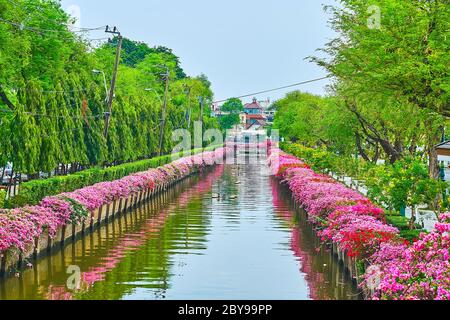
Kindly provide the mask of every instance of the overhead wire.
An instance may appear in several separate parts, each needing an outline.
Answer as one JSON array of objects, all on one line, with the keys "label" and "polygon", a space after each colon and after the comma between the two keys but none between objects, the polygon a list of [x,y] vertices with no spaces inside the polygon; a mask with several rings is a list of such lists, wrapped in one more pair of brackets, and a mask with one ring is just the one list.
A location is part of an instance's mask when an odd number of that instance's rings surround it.
[{"label": "overhead wire", "polygon": [[[250,97],[259,95],[261,94],[273,92],[285,89],[291,88],[310,83],[321,81],[327,79],[328,79],[332,76],[325,76],[327,77],[323,77],[305,81],[293,84],[275,88],[262,91],[243,95],[239,96],[233,97],[238,99]],[[225,102],[229,99],[224,99],[222,100],[218,100],[213,102],[213,104],[222,103],[220,102]]]}]

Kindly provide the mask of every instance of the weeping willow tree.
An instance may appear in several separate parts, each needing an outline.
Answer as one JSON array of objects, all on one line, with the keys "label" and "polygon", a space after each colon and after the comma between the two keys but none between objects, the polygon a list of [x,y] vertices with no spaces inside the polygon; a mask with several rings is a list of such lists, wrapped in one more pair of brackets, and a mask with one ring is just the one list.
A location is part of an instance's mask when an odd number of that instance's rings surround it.
[{"label": "weeping willow tree", "polygon": [[[95,49],[68,27],[71,18],[61,8],[59,2],[47,0],[0,0],[0,63],[0,166],[4,167],[9,162],[13,164],[15,172],[25,173],[32,177],[38,177],[40,172],[65,174],[88,167],[117,164],[152,157],[158,153],[164,83],[159,74],[167,68],[170,75],[167,122],[165,127],[164,152],[171,152],[173,145],[171,139],[173,129],[193,128],[193,122],[200,119],[199,95],[212,102],[213,95],[207,77],[188,77],[181,68],[180,60],[170,49],[162,47],[151,48],[147,44],[127,40],[120,66],[108,137],[104,136],[106,104],[103,77],[93,73],[94,69],[102,70],[110,82],[116,49],[114,40]],[[208,128],[217,127],[217,123],[205,112],[204,121]]]}]

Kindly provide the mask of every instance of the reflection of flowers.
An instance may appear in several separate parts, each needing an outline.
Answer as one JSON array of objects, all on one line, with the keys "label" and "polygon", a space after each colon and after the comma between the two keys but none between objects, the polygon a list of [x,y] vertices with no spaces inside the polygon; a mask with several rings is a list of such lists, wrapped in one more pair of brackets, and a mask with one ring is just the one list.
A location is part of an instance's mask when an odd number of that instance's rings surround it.
[{"label": "reflection of flowers", "polygon": [[[382,210],[374,206],[366,197],[336,181],[328,176],[315,173],[300,160],[279,150],[273,150],[268,162],[272,165],[273,173],[287,183],[297,203],[301,204],[308,213],[309,220],[321,230],[319,234],[323,239],[336,243],[341,249],[351,256],[362,258],[370,256],[382,242],[386,242],[396,237],[399,232],[396,228],[386,225],[383,220],[384,214]],[[272,163],[279,163],[274,167]]]},{"label": "reflection of flowers", "polygon": [[49,286],[48,290],[45,296],[46,300],[58,300],[60,301],[73,300],[73,296],[72,293],[68,292],[64,286],[56,286],[50,285],[52,286]]}]

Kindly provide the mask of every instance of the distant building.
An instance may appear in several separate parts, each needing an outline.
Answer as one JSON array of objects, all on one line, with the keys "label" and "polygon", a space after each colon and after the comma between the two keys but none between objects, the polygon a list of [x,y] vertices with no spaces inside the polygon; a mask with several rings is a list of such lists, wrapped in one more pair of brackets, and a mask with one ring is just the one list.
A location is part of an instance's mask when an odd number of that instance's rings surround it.
[{"label": "distant building", "polygon": [[256,98],[253,98],[253,102],[244,105],[244,113],[248,114],[249,115],[254,115],[258,114],[261,115],[264,113],[264,109],[259,102],[258,102]]},{"label": "distant building", "polygon": [[[267,100],[259,101],[255,98],[253,98],[252,102],[244,105],[244,111],[240,115],[240,124],[235,126],[234,129],[236,131],[240,131],[247,130],[254,131],[265,130],[266,126],[274,121],[275,111],[270,109],[272,104],[269,98]],[[219,118],[229,114],[229,112],[223,112],[221,109],[222,106],[218,104],[212,104],[212,112],[215,116]]]},{"label": "distant building", "polygon": [[450,140],[448,140],[436,146],[435,147],[436,151],[438,155],[438,160],[443,168],[441,172],[442,179],[443,177],[445,181],[450,181]]},{"label": "distant building", "polygon": [[270,124],[273,123],[275,116],[276,111],[272,109],[271,110],[272,103],[269,97],[265,100],[260,101],[256,101],[256,99],[253,99],[253,103],[247,105],[249,110],[255,112],[255,110],[259,110],[257,112],[258,115],[261,109],[262,109],[261,115],[262,114],[265,116],[266,120],[266,124]]},{"label": "distant building", "polygon": [[221,108],[222,106],[218,103],[213,103],[211,107],[211,112],[213,117],[219,117],[221,114]]},{"label": "distant building", "polygon": [[268,123],[273,123],[275,118],[276,111],[274,110],[266,110],[265,109],[264,114],[266,118]]},{"label": "distant building", "polygon": [[261,130],[267,125],[267,121],[266,117],[262,114],[254,114],[252,115],[247,115],[246,118],[246,130]]},{"label": "distant building", "polygon": [[244,114],[241,115],[241,122],[246,130],[258,131],[262,130],[266,127],[267,123],[267,119],[264,113],[265,111],[264,107],[259,103],[255,97],[252,102],[244,105]]}]

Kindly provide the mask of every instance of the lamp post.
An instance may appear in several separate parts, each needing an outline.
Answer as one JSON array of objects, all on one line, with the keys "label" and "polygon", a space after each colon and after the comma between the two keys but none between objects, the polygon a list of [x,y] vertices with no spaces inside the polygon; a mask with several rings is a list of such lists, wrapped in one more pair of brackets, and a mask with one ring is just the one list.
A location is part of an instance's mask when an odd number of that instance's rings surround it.
[{"label": "lamp post", "polygon": [[151,88],[145,88],[144,90],[148,92],[154,92],[161,103],[162,105],[163,101],[161,97],[157,91],[155,89]]}]

